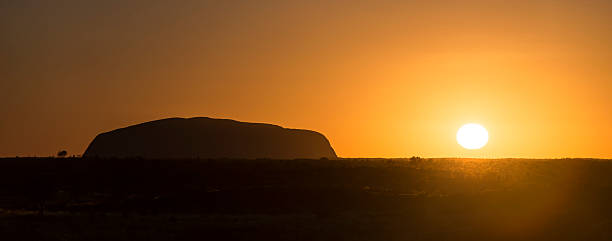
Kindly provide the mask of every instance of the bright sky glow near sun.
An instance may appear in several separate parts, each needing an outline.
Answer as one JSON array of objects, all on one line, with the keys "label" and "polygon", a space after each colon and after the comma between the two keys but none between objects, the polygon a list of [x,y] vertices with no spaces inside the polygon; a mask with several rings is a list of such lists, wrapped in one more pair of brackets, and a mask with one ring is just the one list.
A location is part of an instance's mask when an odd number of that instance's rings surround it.
[{"label": "bright sky glow near sun", "polygon": [[[0,3],[0,141],[0,156],[51,155],[64,148],[71,154],[81,154],[96,134],[129,125],[161,118],[203,116],[278,124],[285,127],[311,129],[325,134],[340,157],[591,157],[612,158],[612,26],[612,1],[450,1],[195,1],[84,1],[80,0],[50,1],[26,0]],[[456,135],[459,126],[476,121],[487,129],[491,137],[483,148],[469,151],[457,143]]]}]

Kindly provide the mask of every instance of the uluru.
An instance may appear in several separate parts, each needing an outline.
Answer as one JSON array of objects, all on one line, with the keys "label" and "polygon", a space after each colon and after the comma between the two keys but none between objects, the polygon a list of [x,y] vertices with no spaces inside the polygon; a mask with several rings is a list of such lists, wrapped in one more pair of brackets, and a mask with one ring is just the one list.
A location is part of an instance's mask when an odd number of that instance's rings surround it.
[{"label": "uluru", "polygon": [[152,121],[130,126],[99,134],[91,142],[83,155],[84,157],[117,158],[137,157],[146,158],[224,158],[247,159],[267,158],[274,159],[314,159],[325,158],[332,159],[337,157],[327,138],[320,133],[309,130],[284,128],[276,125],[260,123],[251,123],[225,119],[217,119],[205,117],[196,117],[194,118],[171,118]]}]

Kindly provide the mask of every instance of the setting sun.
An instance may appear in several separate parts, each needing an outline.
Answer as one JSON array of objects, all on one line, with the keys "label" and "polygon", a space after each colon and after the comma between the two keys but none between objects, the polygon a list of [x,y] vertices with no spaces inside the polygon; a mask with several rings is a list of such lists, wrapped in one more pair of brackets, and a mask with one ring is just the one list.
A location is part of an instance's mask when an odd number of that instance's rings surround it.
[{"label": "setting sun", "polygon": [[483,147],[487,144],[488,140],[488,133],[486,129],[482,125],[471,123],[462,126],[457,132],[456,138],[458,143],[463,147],[470,150],[479,149]]}]

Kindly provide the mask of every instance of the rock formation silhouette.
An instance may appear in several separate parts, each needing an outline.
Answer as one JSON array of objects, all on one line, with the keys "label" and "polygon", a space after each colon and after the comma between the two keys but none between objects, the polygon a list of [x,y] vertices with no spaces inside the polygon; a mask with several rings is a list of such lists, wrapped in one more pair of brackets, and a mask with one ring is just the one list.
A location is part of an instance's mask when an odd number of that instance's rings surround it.
[{"label": "rock formation silhouette", "polygon": [[170,118],[147,122],[115,130],[97,135],[91,143],[83,155],[84,157],[119,158],[131,157],[154,158],[225,158],[248,159],[266,158],[275,159],[290,159],[303,158],[312,159],[327,158],[332,159],[337,157],[327,138],[316,131],[283,128],[279,126],[270,124],[241,122],[227,119],[216,119],[204,117],[195,118]]}]

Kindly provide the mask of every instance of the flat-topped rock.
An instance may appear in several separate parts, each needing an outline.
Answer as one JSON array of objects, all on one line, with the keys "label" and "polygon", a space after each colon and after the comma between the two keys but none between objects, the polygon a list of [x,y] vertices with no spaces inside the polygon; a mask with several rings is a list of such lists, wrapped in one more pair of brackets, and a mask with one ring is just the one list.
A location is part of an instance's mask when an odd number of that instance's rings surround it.
[{"label": "flat-topped rock", "polygon": [[194,118],[172,118],[153,121],[118,129],[97,135],[82,156],[86,157],[119,158],[131,157],[154,158],[225,158],[248,159],[264,158],[279,159],[290,159],[303,158],[312,159],[327,158],[332,159],[337,157],[327,138],[318,132],[299,129],[290,129],[270,124],[241,122],[227,119],[217,119],[202,117]]}]

